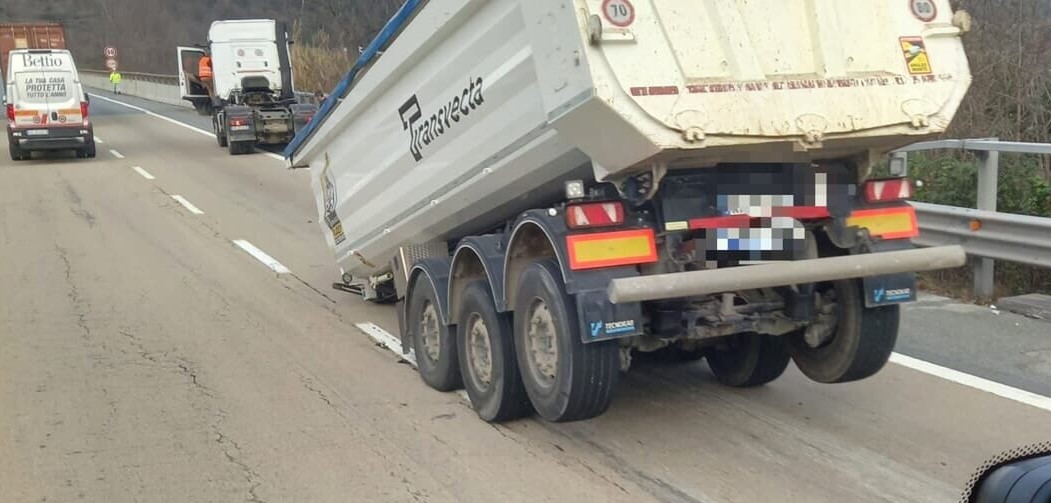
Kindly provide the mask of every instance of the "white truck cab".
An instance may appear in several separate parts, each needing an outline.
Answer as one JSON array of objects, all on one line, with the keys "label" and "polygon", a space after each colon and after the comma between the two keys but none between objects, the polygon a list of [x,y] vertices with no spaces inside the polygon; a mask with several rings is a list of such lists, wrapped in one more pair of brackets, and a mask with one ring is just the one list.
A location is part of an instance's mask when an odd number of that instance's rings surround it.
[{"label": "white truck cab", "polygon": [[32,151],[75,150],[78,156],[84,158],[94,157],[96,153],[92,127],[88,115],[88,98],[82,86],[72,55],[66,50],[42,49],[21,49],[11,51],[5,89],[8,141],[12,160],[29,160]]}]

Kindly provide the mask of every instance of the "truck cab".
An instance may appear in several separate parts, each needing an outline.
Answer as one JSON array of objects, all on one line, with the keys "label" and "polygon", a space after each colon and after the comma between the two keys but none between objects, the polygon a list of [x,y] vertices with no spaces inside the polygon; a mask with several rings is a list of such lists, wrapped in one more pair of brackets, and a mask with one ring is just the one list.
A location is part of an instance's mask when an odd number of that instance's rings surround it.
[{"label": "truck cab", "polygon": [[29,159],[32,151],[75,150],[78,156],[84,158],[94,157],[96,152],[92,125],[88,116],[88,98],[83,88],[73,59],[69,51],[50,49],[21,49],[10,52],[6,78],[5,105],[8,122],[7,133],[11,158],[16,161]]},{"label": "truck cab", "polygon": [[[215,21],[210,28],[208,49],[197,47],[178,47],[180,85],[182,98],[192,103],[199,114],[213,116],[213,126],[219,145],[230,149],[231,154],[251,152],[255,144],[287,144],[295,135],[296,130],[304,126],[312,117],[315,109],[314,105],[297,103],[290,60],[289,39],[284,26],[273,20]],[[210,96],[198,72],[199,62],[208,53],[212,61],[212,86],[215,93]]]}]

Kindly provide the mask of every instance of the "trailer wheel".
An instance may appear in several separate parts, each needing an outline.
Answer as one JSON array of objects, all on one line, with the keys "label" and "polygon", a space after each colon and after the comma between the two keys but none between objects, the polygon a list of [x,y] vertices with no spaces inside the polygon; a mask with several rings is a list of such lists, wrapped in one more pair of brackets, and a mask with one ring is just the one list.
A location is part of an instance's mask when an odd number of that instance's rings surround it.
[{"label": "trailer wheel", "polygon": [[808,343],[805,329],[784,336],[789,351],[798,368],[810,379],[822,383],[839,383],[859,380],[872,376],[884,367],[893,350],[899,330],[900,307],[896,305],[866,308],[859,280],[847,280],[826,284],[818,289],[827,306],[833,302],[834,326],[829,337],[819,341],[812,336]]},{"label": "trailer wheel", "polygon": [[515,347],[524,385],[534,407],[541,417],[549,421],[563,422],[587,419],[602,415],[610,405],[619,376],[620,360],[618,342],[608,341],[585,344],[581,340],[575,302],[565,291],[560,269],[555,259],[545,259],[531,264],[523,271],[515,303],[514,322]]},{"label": "trailer wheel", "polygon": [[424,382],[433,388],[444,392],[461,388],[461,381],[458,362],[455,336],[449,332],[449,328],[441,319],[437,297],[433,284],[426,276],[420,276],[414,283],[411,289],[408,306],[408,324],[411,332],[418,370]]},{"label": "trailer wheel", "polygon": [[497,312],[490,287],[485,281],[477,281],[467,286],[463,293],[462,307],[458,321],[456,346],[459,352],[459,364],[464,386],[475,410],[482,419],[489,422],[500,422],[523,417],[531,413],[532,409],[518,370],[510,318],[508,314]]},{"label": "trailer wheel", "polygon": [[708,364],[718,381],[725,385],[735,387],[755,387],[764,385],[777,379],[783,374],[789,363],[790,359],[782,340],[776,337],[751,333],[734,335],[729,340],[727,349],[715,349],[707,354]]}]

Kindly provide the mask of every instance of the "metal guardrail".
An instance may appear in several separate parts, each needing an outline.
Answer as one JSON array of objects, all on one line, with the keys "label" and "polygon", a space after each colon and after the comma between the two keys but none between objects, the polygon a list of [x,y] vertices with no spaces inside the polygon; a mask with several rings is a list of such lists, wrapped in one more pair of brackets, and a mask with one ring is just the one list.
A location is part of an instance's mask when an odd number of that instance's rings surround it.
[{"label": "metal guardrail", "polygon": [[1000,141],[996,139],[965,139],[961,140],[945,140],[917,143],[898,150],[892,155],[892,167],[897,159],[907,175],[907,160],[909,152],[945,149],[956,149],[974,152],[979,155],[977,209],[972,209],[915,202],[921,233],[914,241],[917,245],[930,246],[958,244],[963,246],[969,255],[977,257],[974,267],[974,293],[982,297],[991,297],[994,292],[995,259],[1018,263],[1051,268],[1051,218],[996,212],[1000,152],[1011,153],[1051,155],[1051,144]]},{"label": "metal guardrail", "polygon": [[[133,72],[121,72],[121,75],[124,79],[178,86],[179,84],[179,79],[177,75],[167,75]],[[111,72],[103,70],[80,70],[81,73],[108,77]]]}]

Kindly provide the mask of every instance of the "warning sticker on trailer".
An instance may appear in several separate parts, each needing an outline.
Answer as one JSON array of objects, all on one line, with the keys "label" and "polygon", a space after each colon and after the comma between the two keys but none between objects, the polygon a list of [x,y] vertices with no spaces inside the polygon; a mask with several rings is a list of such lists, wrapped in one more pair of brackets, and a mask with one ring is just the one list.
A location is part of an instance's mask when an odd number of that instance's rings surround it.
[{"label": "warning sticker on trailer", "polygon": [[922,37],[900,37],[900,44],[903,52],[909,73],[913,75],[924,75],[932,73],[931,62]]},{"label": "warning sticker on trailer", "polygon": [[633,24],[636,15],[635,8],[630,0],[604,0],[602,8],[603,13],[608,21],[616,27],[625,28]]}]

